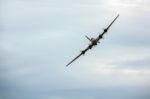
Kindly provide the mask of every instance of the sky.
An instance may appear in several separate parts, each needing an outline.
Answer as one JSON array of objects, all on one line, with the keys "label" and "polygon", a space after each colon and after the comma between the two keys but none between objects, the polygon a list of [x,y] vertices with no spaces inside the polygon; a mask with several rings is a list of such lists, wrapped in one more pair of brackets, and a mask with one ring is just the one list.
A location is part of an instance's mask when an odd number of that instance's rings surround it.
[{"label": "sky", "polygon": [[[1,0],[0,3],[0,99],[150,99],[150,32],[150,1],[148,0],[73,0]],[[119,12],[120,16],[112,26],[108,32],[100,42],[101,43],[74,62],[68,67],[65,65],[70,61],[84,49],[88,46],[89,42],[85,37],[86,34],[90,37],[96,37],[104,30],[117,15]]]}]

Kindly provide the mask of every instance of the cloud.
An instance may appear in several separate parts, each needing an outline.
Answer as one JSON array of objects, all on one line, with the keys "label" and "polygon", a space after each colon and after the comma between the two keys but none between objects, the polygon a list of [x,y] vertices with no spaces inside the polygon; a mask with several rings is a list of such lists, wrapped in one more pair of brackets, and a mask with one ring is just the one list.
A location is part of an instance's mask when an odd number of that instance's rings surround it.
[{"label": "cloud", "polygon": [[[79,99],[83,98],[100,99],[98,98],[107,99],[112,98],[119,99],[124,97],[126,99],[136,99],[141,95],[145,97],[149,97],[149,89],[144,89],[145,87],[149,87],[149,35],[148,30],[149,32],[149,13],[144,12],[149,12],[148,7],[149,1],[143,0],[144,1],[136,0],[131,1],[127,0],[124,1],[120,0],[96,0],[92,1],[82,0],[64,0],[60,1],[56,0],[37,0],[36,2],[32,0],[12,0],[14,1],[6,0],[2,0],[1,12],[2,18],[2,26],[0,43],[1,49],[0,49],[2,57],[0,57],[0,73],[1,71],[0,80],[1,80],[0,87],[0,96],[6,99],[34,99],[32,98],[41,99]],[[101,28],[106,27],[112,20],[118,12],[122,15],[119,18],[111,28],[99,45],[92,50],[90,50],[87,54],[76,61],[68,68],[65,67],[68,61],[78,54],[80,49],[84,48],[88,45],[88,41],[84,37],[84,35],[89,35],[89,37],[95,37],[102,32]],[[140,91],[141,87],[143,91]],[[122,89],[123,92],[119,91]]]},{"label": "cloud", "polygon": [[150,62],[149,58],[150,60],[149,56],[148,58],[139,59],[135,60],[121,61],[118,63],[114,63],[117,64],[123,68],[128,68],[141,69],[150,69],[150,64],[149,60]]}]

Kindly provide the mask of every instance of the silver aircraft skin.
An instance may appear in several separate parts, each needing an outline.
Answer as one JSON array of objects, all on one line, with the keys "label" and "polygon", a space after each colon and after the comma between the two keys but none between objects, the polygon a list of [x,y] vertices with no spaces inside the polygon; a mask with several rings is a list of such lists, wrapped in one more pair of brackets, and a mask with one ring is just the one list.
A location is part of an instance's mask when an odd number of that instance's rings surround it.
[{"label": "silver aircraft skin", "polygon": [[86,49],[82,50],[80,54],[67,64],[66,66],[68,66],[78,58],[82,55],[84,55],[86,52],[87,51],[90,49],[91,49],[99,43],[100,43],[99,40],[102,39],[104,34],[107,33],[107,32],[111,26],[116,20],[119,16],[119,13],[113,21],[112,21],[108,27],[104,29],[103,33],[101,34],[96,38],[89,38],[87,35],[86,38],[91,42]]}]

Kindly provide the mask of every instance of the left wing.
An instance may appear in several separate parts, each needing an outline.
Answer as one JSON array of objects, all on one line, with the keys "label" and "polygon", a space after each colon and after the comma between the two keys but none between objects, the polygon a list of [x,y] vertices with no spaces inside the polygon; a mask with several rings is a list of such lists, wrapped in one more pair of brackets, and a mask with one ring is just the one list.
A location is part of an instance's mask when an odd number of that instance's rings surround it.
[{"label": "left wing", "polygon": [[82,55],[84,55],[85,54],[88,49],[89,51],[89,47],[88,46],[85,50],[81,51],[81,53],[71,61],[66,65],[67,67],[78,58]]},{"label": "left wing", "polygon": [[74,61],[82,55],[82,53],[81,53],[70,62],[65,66],[68,66]]}]

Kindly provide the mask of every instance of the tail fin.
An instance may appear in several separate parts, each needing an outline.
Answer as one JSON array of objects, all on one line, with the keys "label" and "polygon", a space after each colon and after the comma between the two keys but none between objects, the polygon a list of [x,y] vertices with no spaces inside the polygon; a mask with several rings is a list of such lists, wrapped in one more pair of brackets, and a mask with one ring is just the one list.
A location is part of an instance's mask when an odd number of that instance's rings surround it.
[{"label": "tail fin", "polygon": [[90,41],[92,40],[87,36],[85,35],[86,38]]}]

